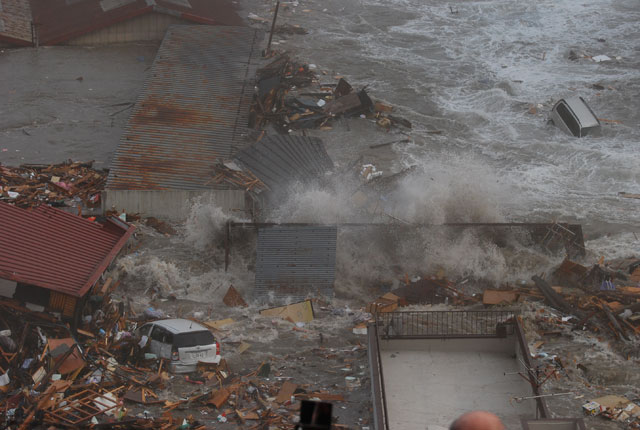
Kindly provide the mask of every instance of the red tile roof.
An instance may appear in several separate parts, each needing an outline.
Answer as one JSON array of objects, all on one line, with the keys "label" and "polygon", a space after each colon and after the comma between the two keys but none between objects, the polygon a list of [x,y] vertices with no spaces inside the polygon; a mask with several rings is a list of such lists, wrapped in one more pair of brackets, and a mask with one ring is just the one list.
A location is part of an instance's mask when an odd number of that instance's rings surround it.
[{"label": "red tile roof", "polygon": [[110,219],[104,224],[99,224],[48,206],[40,206],[28,211],[0,201],[0,278],[37,286],[78,297],[82,297],[95,283],[133,233],[134,227],[115,218]]},{"label": "red tile roof", "polygon": [[230,0],[79,0],[75,1],[63,0],[30,0],[31,8],[33,12],[33,20],[38,29],[39,43],[43,45],[54,45],[79,36],[129,19],[141,15],[153,12],[169,14],[187,20],[199,23],[221,25],[243,25],[243,21],[237,14],[233,5]]},{"label": "red tile roof", "polygon": [[32,45],[31,24],[31,12],[29,0],[0,0],[0,42],[8,42],[12,44],[28,46]]}]

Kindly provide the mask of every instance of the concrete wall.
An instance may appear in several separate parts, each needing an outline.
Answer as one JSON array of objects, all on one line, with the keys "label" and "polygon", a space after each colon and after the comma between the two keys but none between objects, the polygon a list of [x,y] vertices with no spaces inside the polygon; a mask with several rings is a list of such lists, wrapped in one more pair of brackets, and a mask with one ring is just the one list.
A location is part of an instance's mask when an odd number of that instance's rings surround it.
[{"label": "concrete wall", "polygon": [[525,429],[528,430],[584,430],[584,425],[581,419],[550,419],[548,420],[527,420]]},{"label": "concrete wall", "polygon": [[159,41],[163,39],[168,26],[175,24],[191,24],[189,22],[174,16],[154,12],[133,18],[92,32],[67,41],[65,44],[70,45],[91,45],[108,44],[141,41]]},{"label": "concrete wall", "polygon": [[459,338],[437,339],[379,339],[380,351],[402,350],[419,351],[427,351],[433,349],[445,352],[487,352],[502,353],[515,356],[519,348],[517,343],[517,339],[515,335],[511,335],[504,338]]},{"label": "concrete wall", "polygon": [[245,198],[245,192],[241,190],[160,190],[105,190],[102,194],[103,210],[109,210],[113,208],[128,213],[138,213],[145,218],[151,216],[172,221],[181,221],[187,218],[194,199],[200,199],[203,203],[215,205],[230,214],[240,217],[245,217],[248,209]]}]

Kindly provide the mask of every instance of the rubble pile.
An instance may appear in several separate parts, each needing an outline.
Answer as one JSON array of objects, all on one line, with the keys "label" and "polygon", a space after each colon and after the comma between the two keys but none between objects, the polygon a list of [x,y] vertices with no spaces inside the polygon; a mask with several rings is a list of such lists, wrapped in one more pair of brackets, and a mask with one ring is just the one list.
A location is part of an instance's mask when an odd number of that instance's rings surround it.
[{"label": "rubble pile", "polygon": [[266,188],[266,185],[250,171],[244,171],[233,162],[229,162],[214,166],[214,176],[210,179],[209,183],[222,184],[228,184],[234,187],[241,187],[247,191],[256,191],[258,192]]},{"label": "rubble pile", "polygon": [[[31,310],[15,300],[3,297],[0,302],[0,400],[5,406],[0,413],[3,428],[98,428],[102,427],[136,429],[211,429],[202,421],[228,422],[255,428],[295,428],[301,401],[307,400],[343,403],[348,392],[361,386],[359,375],[365,371],[356,362],[366,356],[366,346],[360,344],[342,349],[315,345],[303,354],[287,354],[278,358],[271,356],[249,374],[233,374],[224,358],[218,364],[198,363],[196,371],[184,376],[171,374],[169,360],[150,353],[144,338],[135,332],[143,323],[167,318],[167,313],[150,307],[138,315],[132,310],[130,302],[116,302],[111,295],[120,286],[110,278],[95,286],[82,312],[81,322],[76,329],[61,320],[59,315]],[[302,363],[305,354],[321,357],[332,369],[340,369],[346,380],[341,388],[321,380],[310,383],[297,383],[287,374],[296,362]],[[302,336],[315,338],[317,334],[307,329],[304,324],[314,320],[311,300],[260,311],[265,317],[291,325],[291,329]],[[219,339],[225,337],[225,327],[235,322],[229,318],[219,321],[203,321]],[[231,287],[224,302],[230,307],[247,307],[239,292]],[[241,354],[251,347],[248,343],[230,343],[229,347]],[[196,387],[181,395],[176,393],[176,382]],[[347,428],[337,423],[335,428]]]},{"label": "rubble pile", "polygon": [[[128,319],[122,304],[117,304],[111,300],[111,293],[119,284],[109,279],[95,287],[84,309],[81,327],[73,331],[68,323],[62,323],[57,315],[28,309],[15,300],[4,297],[0,302],[3,315],[0,319],[3,329],[0,339],[0,367],[3,374],[0,398],[6,407],[2,411],[5,428],[31,428],[39,424],[49,424],[71,427],[97,424],[96,416],[104,416],[110,419],[121,418],[127,414],[121,402],[121,397],[131,390],[161,386],[166,373],[150,371],[142,359],[132,334],[137,324],[136,320]],[[152,428],[145,423],[137,426],[135,422],[129,422],[130,428]]]},{"label": "rubble pile", "polygon": [[[547,278],[532,276],[533,284],[484,290],[482,299],[485,306],[499,306],[527,303],[533,306],[527,335],[532,342],[531,353],[539,364],[536,368],[537,379],[534,385],[541,387],[551,380],[550,396],[568,395],[582,404],[582,410],[588,416],[596,416],[617,422],[629,429],[640,429],[640,407],[637,393],[622,391],[617,387],[608,385],[606,377],[593,368],[598,365],[589,359],[590,354],[576,355],[572,348],[567,348],[568,343],[572,345],[576,336],[584,336],[592,343],[599,342],[632,367],[640,357],[640,260],[635,258],[606,262],[602,259],[590,267],[565,259]],[[546,307],[539,304],[541,300],[545,302]],[[564,393],[554,393],[559,390]]]},{"label": "rubble pile", "polygon": [[380,101],[374,102],[367,93],[366,87],[356,91],[344,78],[337,76],[338,84],[321,84],[315,71],[316,65],[298,63],[291,59],[288,54],[283,53],[270,63],[257,71],[258,89],[252,110],[257,126],[262,127],[269,123],[273,124],[283,133],[291,130],[310,129],[314,128],[327,129],[333,119],[344,117],[359,117],[375,120],[378,125],[386,130],[397,125],[411,129],[411,123],[407,120],[391,114],[393,107]]},{"label": "rubble pile", "polygon": [[543,298],[550,305],[567,316],[555,323],[571,324],[574,330],[588,329],[597,334],[610,336],[624,343],[638,338],[640,330],[640,260],[634,260],[605,264],[603,260],[589,268],[566,259],[554,272],[550,281],[561,285],[552,285],[546,280],[538,276],[532,278],[537,290],[523,288],[504,290],[485,290],[484,295],[484,304],[512,303],[530,298]]},{"label": "rubble pile", "polygon": [[8,167],[0,165],[0,200],[25,208],[44,203],[56,207],[93,208],[100,205],[100,194],[106,181],[108,171],[93,169],[93,162],[74,162],[69,160],[63,163],[48,165],[42,165],[24,164],[18,167]]}]

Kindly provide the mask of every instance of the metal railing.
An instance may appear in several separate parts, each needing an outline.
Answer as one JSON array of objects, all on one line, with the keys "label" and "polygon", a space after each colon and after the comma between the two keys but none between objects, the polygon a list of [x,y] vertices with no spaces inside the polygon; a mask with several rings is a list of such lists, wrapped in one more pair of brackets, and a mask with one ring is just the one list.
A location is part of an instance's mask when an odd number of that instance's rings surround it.
[{"label": "metal railing", "polygon": [[387,405],[386,400],[386,393],[382,365],[382,361],[378,339],[378,332],[375,324],[368,325],[368,356],[371,374],[371,383],[373,398],[374,428],[378,430],[389,430],[389,422]]},{"label": "metal railing", "polygon": [[505,337],[515,332],[514,322],[518,311],[416,311],[379,313],[374,315],[378,334],[383,339],[449,338]]}]

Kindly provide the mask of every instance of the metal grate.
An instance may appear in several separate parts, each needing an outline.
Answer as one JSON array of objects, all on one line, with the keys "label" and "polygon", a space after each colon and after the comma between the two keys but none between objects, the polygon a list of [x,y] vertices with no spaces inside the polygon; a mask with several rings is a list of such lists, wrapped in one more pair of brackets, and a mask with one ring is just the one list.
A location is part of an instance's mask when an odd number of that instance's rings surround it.
[{"label": "metal grate", "polygon": [[335,273],[337,226],[294,226],[280,225],[258,229],[258,239],[254,294],[257,298],[279,300],[289,299],[300,301],[311,295],[332,296]]},{"label": "metal grate", "polygon": [[514,333],[514,321],[517,311],[411,311],[409,312],[393,312],[376,314],[376,323],[378,332],[382,339],[423,338],[454,338],[477,337],[501,337]]}]

